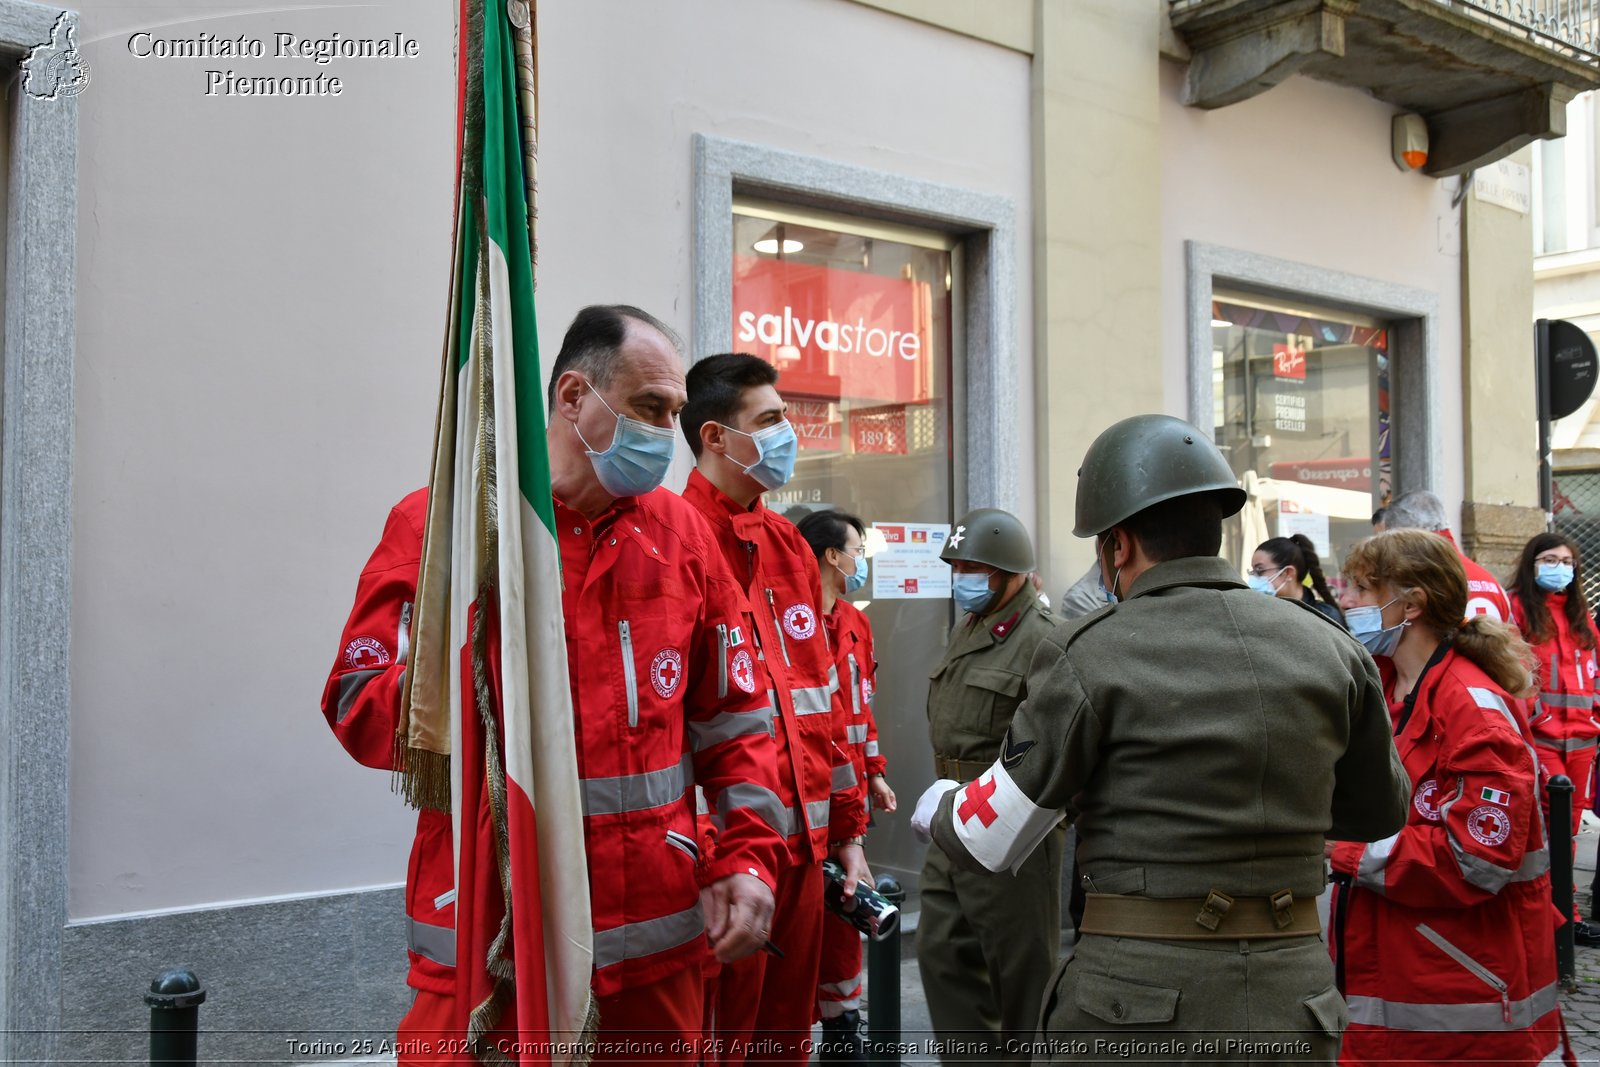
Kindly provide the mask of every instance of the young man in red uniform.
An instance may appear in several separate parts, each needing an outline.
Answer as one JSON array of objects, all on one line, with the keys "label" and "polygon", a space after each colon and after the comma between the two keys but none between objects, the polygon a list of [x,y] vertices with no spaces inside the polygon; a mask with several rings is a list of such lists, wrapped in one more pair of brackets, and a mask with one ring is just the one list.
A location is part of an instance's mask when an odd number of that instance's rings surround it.
[{"label": "young man in red uniform", "polygon": [[[886,778],[886,760],[880,751],[873,709],[876,688],[876,662],[871,626],[863,610],[843,597],[864,587],[870,574],[861,519],[837,510],[824,510],[805,516],[797,526],[820,566],[823,617],[840,682],[847,696],[842,703],[846,737],[857,775],[868,783],[869,804],[891,814],[897,807],[896,797]],[[831,919],[824,920],[821,961],[817,991],[817,1010],[823,1029],[818,1055],[822,1063],[865,1062],[866,1054],[860,1035],[860,1013],[863,975],[861,937],[853,925]]]},{"label": "young man in red uniform", "polygon": [[[588,307],[575,318],[551,372],[547,437],[563,572],[563,599],[595,938],[595,986],[602,1038],[637,1034],[661,1049],[654,1062],[696,1062],[702,1015],[701,960],[708,948],[726,962],[751,954],[768,939],[773,896],[785,850],[775,790],[770,702],[758,686],[731,684],[740,655],[730,636],[739,630],[743,603],[704,520],[680,498],[658,487],[672,456],[673,424],[685,398],[680,356],[665,327],[637,308]],[[391,765],[427,499],[420,490],[395,507],[381,543],[362,575],[339,657],[325,689],[323,711],[342,744],[363,764],[388,769]],[[399,1027],[404,1063],[446,1062],[453,1057],[429,1053],[442,1038],[457,1038],[454,967],[454,864],[449,813],[423,810],[406,880],[415,1004]],[[695,785],[702,787],[720,823],[717,857],[701,858],[695,831]]]},{"label": "young man in red uniform", "polygon": [[772,693],[780,801],[787,820],[789,866],[779,877],[771,938],[783,957],[761,954],[722,970],[711,1023],[722,1041],[723,1062],[740,1062],[748,1049],[753,1057],[805,1063],[820,956],[823,917],[821,861],[831,855],[845,870],[847,895],[857,880],[870,880],[861,843],[866,820],[862,793],[838,719],[839,681],[823,629],[818,568],[811,551],[793,524],[764,507],[762,492],[785,484],[793,470],[797,441],[776,388],[777,372],[758,356],[731,354],[707,357],[691,368],[681,428],[698,460],[683,497],[709,521],[734,577],[747,594],[744,640],[732,669],[736,683]]}]

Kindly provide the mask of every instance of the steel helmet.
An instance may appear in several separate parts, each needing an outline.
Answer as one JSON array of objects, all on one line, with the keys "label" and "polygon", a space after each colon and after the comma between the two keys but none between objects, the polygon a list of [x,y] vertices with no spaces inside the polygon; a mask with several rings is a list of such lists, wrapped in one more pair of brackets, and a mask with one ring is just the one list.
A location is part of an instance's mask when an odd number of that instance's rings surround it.
[{"label": "steel helmet", "polygon": [[1239,512],[1247,498],[1225,458],[1207,434],[1185,421],[1168,415],[1148,414],[1123,419],[1102,432],[1090,446],[1078,473],[1074,535],[1080,537],[1096,536],[1152,505],[1181,496],[1207,492],[1217,492],[1224,517]]},{"label": "steel helmet", "polygon": [[1008,512],[993,508],[979,508],[968,513],[957,523],[941,554],[941,559],[947,562],[962,560],[986,564],[1011,573],[1029,573],[1035,568],[1035,556],[1031,539],[1020,521]]}]

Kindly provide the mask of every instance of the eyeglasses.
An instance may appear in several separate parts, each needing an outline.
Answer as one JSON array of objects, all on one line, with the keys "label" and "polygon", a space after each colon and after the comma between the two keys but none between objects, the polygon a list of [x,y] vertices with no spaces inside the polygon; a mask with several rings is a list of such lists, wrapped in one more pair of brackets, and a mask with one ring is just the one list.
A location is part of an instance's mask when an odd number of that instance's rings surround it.
[{"label": "eyeglasses", "polygon": [[1573,565],[1575,561],[1574,557],[1570,556],[1560,556],[1545,554],[1535,558],[1534,562],[1538,564],[1548,565],[1561,564]]},{"label": "eyeglasses", "polygon": [[1256,565],[1251,566],[1251,574],[1260,577],[1275,577],[1288,567],[1281,567],[1274,569]]},{"label": "eyeglasses", "polygon": [[862,544],[853,549],[848,549],[842,548],[838,550],[844,554],[858,559],[863,557],[866,552],[866,546]]}]

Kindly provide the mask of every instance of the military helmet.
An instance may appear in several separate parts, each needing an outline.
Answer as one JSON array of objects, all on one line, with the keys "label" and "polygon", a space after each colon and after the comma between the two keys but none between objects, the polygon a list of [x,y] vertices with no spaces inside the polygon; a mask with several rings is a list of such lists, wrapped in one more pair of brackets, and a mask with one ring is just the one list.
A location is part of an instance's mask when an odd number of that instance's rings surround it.
[{"label": "military helmet", "polygon": [[1225,458],[1207,434],[1186,421],[1167,415],[1147,414],[1123,419],[1102,432],[1090,446],[1078,473],[1075,536],[1096,536],[1152,505],[1181,496],[1206,492],[1218,492],[1224,516],[1235,514],[1244,504],[1247,496]]},{"label": "military helmet", "polygon": [[960,519],[941,553],[941,559],[947,562],[962,560],[986,564],[1011,573],[1029,573],[1035,568],[1035,557],[1031,538],[1021,522],[1008,512],[993,508],[979,508],[968,513]]}]

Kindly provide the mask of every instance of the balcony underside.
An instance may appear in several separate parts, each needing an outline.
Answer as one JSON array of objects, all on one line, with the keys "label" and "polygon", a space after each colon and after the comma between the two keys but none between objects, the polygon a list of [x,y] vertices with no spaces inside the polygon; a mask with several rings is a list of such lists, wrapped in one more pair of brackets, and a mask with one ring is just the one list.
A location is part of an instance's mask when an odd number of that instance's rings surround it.
[{"label": "balcony underside", "polygon": [[1423,115],[1429,128],[1429,159],[1424,171],[1433,176],[1460,174],[1503,157],[1534,140],[1565,135],[1565,105],[1577,93],[1600,86],[1600,66],[1594,56],[1531,36],[1525,31],[1428,0],[1204,0],[1174,7],[1171,26],[1191,51],[1184,103],[1203,108],[1218,108],[1250,98],[1297,73],[1366,91],[1397,108]]}]

